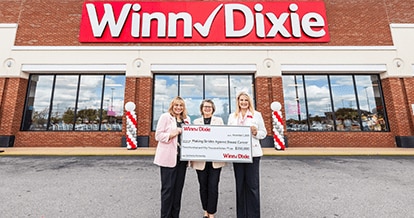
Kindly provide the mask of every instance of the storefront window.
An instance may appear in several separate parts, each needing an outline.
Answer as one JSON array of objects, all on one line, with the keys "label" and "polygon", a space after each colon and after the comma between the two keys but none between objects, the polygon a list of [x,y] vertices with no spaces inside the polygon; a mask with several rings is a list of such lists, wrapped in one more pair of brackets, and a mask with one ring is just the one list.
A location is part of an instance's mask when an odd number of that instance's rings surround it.
[{"label": "storefront window", "polygon": [[221,117],[226,124],[229,115],[235,108],[235,97],[236,93],[242,90],[246,90],[254,96],[253,75],[232,75],[228,74],[212,75],[167,75],[159,74],[154,76],[154,98],[152,130],[155,130],[159,116],[168,110],[169,104],[172,98],[179,95],[185,99],[188,112],[192,120],[196,119],[200,116],[199,105],[203,99],[211,99],[214,101],[216,108],[215,115]]},{"label": "storefront window", "polygon": [[124,104],[125,75],[31,75],[29,81],[29,89],[26,101],[25,112],[22,126],[22,130],[41,131],[122,131],[123,104]]},{"label": "storefront window", "polygon": [[378,75],[284,75],[283,78],[285,111],[286,113],[286,123],[288,131],[388,131],[382,93],[380,88]]}]

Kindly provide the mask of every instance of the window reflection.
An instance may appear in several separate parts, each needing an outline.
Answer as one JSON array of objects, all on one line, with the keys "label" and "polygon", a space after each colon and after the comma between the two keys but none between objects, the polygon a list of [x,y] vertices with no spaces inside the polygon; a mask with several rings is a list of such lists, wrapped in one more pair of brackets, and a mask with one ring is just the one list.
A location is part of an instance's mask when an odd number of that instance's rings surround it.
[{"label": "window reflection", "polygon": [[383,99],[381,89],[380,91],[379,78],[376,76],[365,75],[367,76],[359,76],[355,78],[357,88],[359,103],[361,107],[361,123],[363,131],[389,131],[386,123],[386,115],[383,104]]},{"label": "window reflection", "polygon": [[200,115],[199,109],[199,105],[202,100],[203,100],[204,96],[203,91],[204,87],[203,80],[203,76],[201,75],[181,75],[180,77],[180,81],[179,85],[180,89],[179,92],[181,97],[185,100],[188,113],[192,121]]},{"label": "window reflection", "polygon": [[78,82],[79,76],[75,75],[71,76],[61,75],[56,76],[54,91],[53,93],[52,106],[52,110],[50,116],[50,121],[49,130],[73,130],[73,117],[75,110],[77,92],[78,86]]},{"label": "window reflection", "polygon": [[22,130],[74,131],[122,131],[123,104],[125,81],[125,76],[121,75],[31,75],[29,82],[29,89],[22,126]]},{"label": "window reflection", "polygon": [[125,80],[125,75],[105,75],[104,78],[105,87],[104,85],[103,105],[101,123],[101,130],[106,131],[122,131],[122,120],[124,109],[124,102]]},{"label": "window reflection", "polygon": [[[81,77],[79,91],[78,103],[76,109],[75,130],[79,130],[84,128],[89,125],[94,130],[98,130],[101,117],[101,102],[102,96],[103,76],[87,75]],[[73,123],[73,118],[69,120]]]},{"label": "window reflection", "polygon": [[25,109],[25,114],[22,125],[24,130],[46,130],[47,128],[50,112],[50,107],[52,95],[52,91],[54,80],[54,76],[46,76],[32,75],[29,81],[29,87],[27,101]]},{"label": "window reflection", "polygon": [[251,94],[251,96],[254,100],[255,93],[254,95],[253,75],[242,75],[240,76],[230,75],[230,113],[234,112],[236,108],[236,96],[238,92],[242,91],[246,91]]},{"label": "window reflection", "polygon": [[332,94],[334,102],[334,108],[336,120],[336,127],[338,131],[361,131],[359,119],[359,114],[357,105],[355,92],[354,88],[353,79],[351,75],[344,76],[330,76],[331,87],[332,89]]},{"label": "window reflection", "polygon": [[[222,118],[224,122],[227,122],[229,113],[229,104],[230,98],[229,94],[228,81],[229,76],[225,75],[206,75],[205,78],[205,98],[213,100],[214,104],[215,104],[216,110],[214,113],[214,115]],[[200,101],[199,105],[202,102]]]},{"label": "window reflection", "polygon": [[153,116],[152,129],[154,130],[156,127],[157,121],[161,114],[167,112],[168,110],[169,104],[171,100],[174,97],[178,95],[178,75],[156,75],[154,79],[154,88],[153,111]]},{"label": "window reflection", "polygon": [[227,123],[228,116],[231,112],[230,108],[235,108],[235,96],[238,91],[245,90],[252,94],[254,97],[253,75],[231,75],[227,74],[215,75],[161,75],[154,75],[154,100],[152,130],[155,130],[159,116],[163,113],[167,111],[170,102],[173,97],[179,95],[185,99],[188,112],[192,120],[201,116],[199,109],[199,105],[203,99],[212,99],[216,106],[216,110],[215,115],[222,117],[223,121]]},{"label": "window reflection", "polygon": [[386,120],[386,115],[384,110],[382,93],[380,88],[378,75],[283,75],[283,81],[287,131],[388,131]]},{"label": "window reflection", "polygon": [[330,107],[331,104],[328,81],[328,76],[320,76],[318,75],[314,76],[310,75],[306,75],[304,78],[305,84],[305,88],[306,92],[312,94],[307,95],[307,100],[308,116],[309,130],[314,131],[329,131],[332,127],[332,122],[329,120],[327,115],[332,111]]},{"label": "window reflection", "polygon": [[309,131],[309,126],[307,117],[307,113],[305,101],[303,81],[303,76],[295,75],[291,76],[284,76],[283,79],[284,101],[286,114],[286,119],[288,124],[287,127],[288,130],[297,131]]}]

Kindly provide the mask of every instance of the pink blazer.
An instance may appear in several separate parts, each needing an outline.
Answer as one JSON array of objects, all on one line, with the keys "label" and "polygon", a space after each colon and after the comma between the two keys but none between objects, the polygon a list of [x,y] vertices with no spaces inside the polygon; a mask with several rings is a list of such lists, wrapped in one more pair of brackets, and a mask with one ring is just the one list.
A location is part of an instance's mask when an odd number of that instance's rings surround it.
[{"label": "pink blazer", "polygon": [[[197,170],[204,170],[205,166],[205,161],[191,161],[190,164],[191,167]],[[224,125],[222,118],[213,116],[211,120],[211,125]],[[213,168],[220,168],[224,166],[225,166],[225,162],[213,162],[212,164]],[[199,118],[194,120],[194,124],[198,125],[202,125],[204,124],[204,120],[203,118]]]},{"label": "pink blazer", "polygon": [[[169,136],[172,131],[177,129],[175,117],[171,116],[169,113],[165,113],[160,116],[156,129],[155,138],[158,143],[154,159],[154,164],[164,167],[171,167],[171,168],[176,166],[177,158],[177,137],[169,139]],[[190,124],[190,118],[188,117],[183,122]]]}]

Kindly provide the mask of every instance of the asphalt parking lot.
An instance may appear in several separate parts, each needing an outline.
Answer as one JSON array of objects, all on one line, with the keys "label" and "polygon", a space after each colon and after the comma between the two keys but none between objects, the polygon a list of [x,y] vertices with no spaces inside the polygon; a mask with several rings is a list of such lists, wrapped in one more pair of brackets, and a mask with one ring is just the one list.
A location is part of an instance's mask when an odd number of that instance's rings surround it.
[{"label": "asphalt parking lot", "polygon": [[[0,161],[0,205],[1,217],[102,217],[149,217],[159,217],[160,203],[160,195],[159,168],[152,163],[153,156],[1,156]],[[414,217],[414,197],[414,157],[390,156],[273,156],[261,158],[261,183],[262,217]],[[234,181],[231,163],[222,172],[217,217],[235,217],[235,204]],[[188,168],[183,196],[181,217],[186,218],[201,217],[202,213],[198,193],[198,186],[194,170]]]}]

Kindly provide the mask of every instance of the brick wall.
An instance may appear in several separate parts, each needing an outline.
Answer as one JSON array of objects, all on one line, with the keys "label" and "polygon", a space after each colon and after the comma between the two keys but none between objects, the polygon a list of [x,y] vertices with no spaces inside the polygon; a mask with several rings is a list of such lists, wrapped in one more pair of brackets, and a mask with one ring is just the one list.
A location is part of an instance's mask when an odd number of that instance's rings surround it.
[{"label": "brick wall", "polygon": [[[326,5],[331,42],[320,44],[293,44],[311,46],[319,45],[330,46],[358,46],[367,45],[374,46],[393,45],[389,28],[389,23],[414,23],[413,9],[414,1],[398,0],[386,0],[382,1],[372,0],[361,1],[351,0],[325,0]],[[90,43],[79,43],[78,38],[83,0],[65,0],[61,1],[43,0],[24,1],[20,0],[3,0],[1,4],[7,7],[0,7],[0,23],[19,23],[15,45],[22,46],[30,45],[37,46],[64,46],[97,45]],[[367,147],[377,147],[394,146],[394,136],[403,136],[414,135],[414,127],[413,112],[411,106],[414,102],[414,78],[389,78],[382,81],[384,95],[391,132],[286,132],[289,146],[311,146],[330,147],[334,146]],[[0,135],[16,135],[15,146],[113,146],[120,146],[121,139],[125,134],[125,126],[122,132],[23,132],[19,131],[23,112],[27,86],[27,80],[18,78],[0,78]],[[152,78],[140,78],[126,77],[125,102],[132,101],[137,103],[138,135],[150,136],[150,146],[156,146],[154,135],[151,131],[152,109]],[[284,115],[282,77],[257,77],[256,82],[256,100],[257,110],[262,112],[269,137],[272,133],[271,114],[270,104],[274,101],[282,102],[282,111]],[[139,45],[139,43],[99,43],[100,46],[113,45],[119,46],[126,45]],[[273,42],[259,45],[278,45]],[[211,43],[215,45],[226,45],[226,43]],[[257,45],[257,44],[243,44],[241,45]]]},{"label": "brick wall", "polygon": [[394,137],[393,133],[387,132],[287,132],[286,134],[288,142],[288,147],[394,147],[396,146]]},{"label": "brick wall", "polygon": [[[15,147],[24,147],[28,146],[39,147],[66,147],[79,146],[102,147],[117,147],[121,146],[122,137],[124,137],[126,131],[124,124],[122,132],[80,132],[82,131],[70,132],[57,131],[51,132],[39,132],[15,131],[16,138],[15,143]],[[128,77],[126,79],[125,98],[124,103],[131,101],[136,103],[136,107],[135,111],[137,115],[138,125],[138,135],[141,136],[154,135],[151,132],[152,104],[152,78],[138,78]],[[150,136],[151,144],[150,142],[151,147],[156,145],[155,140]],[[123,121],[125,124],[126,120],[124,116]],[[21,121],[18,122],[13,121],[19,125]],[[12,123],[12,120],[7,122]],[[24,107],[22,104],[20,108]]]},{"label": "brick wall", "polygon": [[[414,102],[414,78],[389,78],[382,81],[385,102],[401,102],[401,104],[387,104],[386,108],[390,125],[391,132],[289,132],[285,131],[288,141],[288,147],[353,147],[395,147],[395,136],[408,136],[413,134],[413,124],[414,124],[410,102]],[[279,101],[282,105],[282,114],[285,114],[283,100],[282,77],[260,78],[256,78],[256,87],[257,109],[262,112],[265,123],[269,136],[273,135],[272,128],[272,120],[271,116],[270,103],[274,101]]]},{"label": "brick wall", "polygon": [[[389,103],[385,105],[387,112],[388,118],[390,125],[390,130],[397,136],[405,136],[412,135],[412,116],[410,112],[410,107],[407,101],[408,97],[404,83],[404,79],[400,78],[388,78],[381,81],[384,95],[385,102]],[[408,81],[412,81],[412,79],[407,81],[408,85],[410,84]],[[412,91],[409,97],[412,98]],[[407,89],[413,89],[408,86]]]},{"label": "brick wall", "polygon": [[1,94],[0,101],[1,99],[0,107],[0,135],[13,135],[19,130],[23,112],[27,86],[27,79],[15,78],[2,78],[0,81],[0,90]]},{"label": "brick wall", "polygon": [[57,132],[32,132],[28,131],[22,132],[16,132],[16,137],[14,146],[17,147],[80,147],[121,147],[121,140],[124,135],[122,132],[82,132],[78,131],[74,132],[65,132],[61,131]]},{"label": "brick wall", "polygon": [[121,138],[124,134],[121,132],[43,132],[37,132],[19,131],[22,120],[26,93],[27,90],[28,80],[20,78],[0,78],[0,135],[15,135],[14,147],[25,147],[29,146],[38,147],[61,147],[82,146],[113,147],[119,147],[121,144]]},{"label": "brick wall", "polygon": [[411,105],[414,104],[414,78],[403,78],[404,88],[404,90],[406,94],[406,100],[405,102],[407,103],[408,123],[410,131],[406,133],[408,134],[406,135],[414,135],[414,113],[413,109]]},{"label": "brick wall", "polygon": [[[331,42],[320,44],[303,44],[308,46],[315,45],[326,45],[330,46],[347,45],[392,45],[391,35],[389,28],[389,23],[414,23],[413,9],[414,5],[414,1],[398,0],[386,0],[382,1],[374,0],[366,0],[362,1],[350,0],[325,0],[326,10],[331,38]],[[66,0],[62,1],[48,0],[33,0],[29,1],[17,0],[2,0],[2,5],[8,7],[0,7],[0,23],[18,23],[19,26],[16,39],[16,45],[32,45],[41,46],[46,45],[63,46],[96,45],[92,43],[82,43],[78,42],[78,37],[82,10],[83,0]],[[116,43],[117,45],[136,45],[140,43]],[[278,45],[273,43],[260,44],[263,45]],[[116,45],[114,44],[100,43],[100,45]],[[145,44],[148,45],[159,45],[157,44]],[[247,44],[243,43],[243,45],[253,45]]]},{"label": "brick wall", "polygon": [[[2,79],[0,81],[0,90],[1,96],[7,96],[8,101],[0,101],[3,106],[0,116],[1,121],[0,130],[0,135],[16,135],[15,147],[35,146],[50,146],[54,147],[75,146],[117,147],[121,145],[121,139],[125,134],[125,126],[121,132],[33,132],[19,131],[23,110],[24,99],[17,96],[25,96],[27,79]],[[386,147],[395,146],[395,136],[401,136],[412,135],[414,124],[412,114],[411,103],[386,105],[391,132],[285,132],[290,147],[308,146],[315,147]],[[150,146],[156,146],[154,134],[151,130],[152,106],[152,78],[126,78],[125,102],[132,101],[137,103],[136,111],[138,120],[138,135],[149,136],[150,140]],[[282,102],[282,113],[284,114],[283,98],[282,81],[281,77],[257,77],[256,82],[256,100],[257,110],[262,113],[269,136],[273,135],[270,104],[274,101]],[[390,78],[382,80],[385,102],[414,102],[414,96],[407,93],[413,93],[414,78]],[[5,88],[9,91],[4,92]],[[400,122],[406,120],[409,122]]]}]

